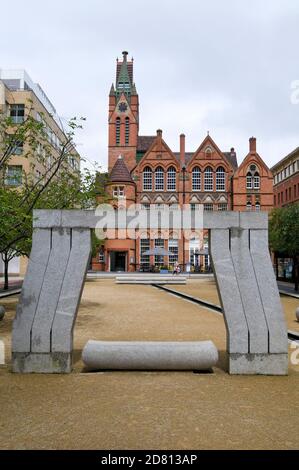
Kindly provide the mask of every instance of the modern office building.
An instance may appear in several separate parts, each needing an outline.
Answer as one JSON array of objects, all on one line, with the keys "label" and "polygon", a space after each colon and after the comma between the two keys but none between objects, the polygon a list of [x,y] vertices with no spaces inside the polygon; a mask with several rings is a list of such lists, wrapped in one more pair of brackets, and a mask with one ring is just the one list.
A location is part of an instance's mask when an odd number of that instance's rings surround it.
[{"label": "modern office building", "polygon": [[[67,138],[61,121],[58,116],[56,110],[41,87],[37,84],[33,82],[29,75],[23,70],[4,70],[0,69],[0,116],[3,118],[8,115],[12,121],[12,126],[17,126],[23,123],[29,115],[38,121],[43,121],[46,134],[46,146],[41,142],[33,146],[29,139],[23,141],[18,141],[12,150],[8,161],[0,175],[1,180],[0,184],[16,190],[23,184],[23,179],[30,177],[37,180],[44,174],[47,168],[51,168],[51,164],[56,161],[60,154],[61,149]],[[9,270],[11,274],[24,274],[27,264],[27,258],[15,258],[10,262]],[[68,163],[72,171],[76,172],[80,170],[80,156],[73,146],[69,152]],[[0,259],[0,275],[3,271],[2,262]]]}]

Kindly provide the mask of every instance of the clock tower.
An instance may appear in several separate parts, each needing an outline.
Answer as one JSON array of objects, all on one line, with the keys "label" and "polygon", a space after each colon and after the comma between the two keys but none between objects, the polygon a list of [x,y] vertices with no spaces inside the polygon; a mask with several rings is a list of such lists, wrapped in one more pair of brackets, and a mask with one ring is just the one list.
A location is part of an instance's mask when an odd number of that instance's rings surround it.
[{"label": "clock tower", "polygon": [[114,166],[119,156],[121,155],[130,172],[136,165],[136,156],[139,122],[139,103],[135,85],[133,79],[133,58],[129,62],[127,58],[128,53],[124,50],[122,62],[117,59],[116,70],[116,78],[115,85],[112,84],[109,96],[109,144],[108,167],[109,173]]}]

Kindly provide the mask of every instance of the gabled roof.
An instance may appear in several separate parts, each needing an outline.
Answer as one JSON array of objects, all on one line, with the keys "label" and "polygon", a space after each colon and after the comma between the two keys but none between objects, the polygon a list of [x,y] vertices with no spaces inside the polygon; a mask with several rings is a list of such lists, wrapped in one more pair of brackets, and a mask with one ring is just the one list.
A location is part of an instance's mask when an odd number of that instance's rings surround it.
[{"label": "gabled roof", "polygon": [[232,166],[234,170],[238,168],[238,166],[236,154],[234,151],[234,153],[230,152],[223,152],[223,153]]},{"label": "gabled roof", "polygon": [[[194,154],[194,152],[185,152],[185,161],[186,165],[188,164]],[[180,160],[180,152],[174,152],[175,157],[179,160]]]},{"label": "gabled roof", "polygon": [[[138,136],[137,147],[137,152],[141,152],[145,153],[150,147],[153,143],[156,138],[156,136]],[[226,158],[233,168],[235,171],[238,167],[237,159],[236,157],[236,153],[234,152],[222,152],[219,150],[220,153],[224,155],[225,159]],[[195,153],[196,152],[186,152],[185,155],[185,160],[187,166],[190,161]],[[173,152],[174,155],[179,162],[180,159],[180,152]]]},{"label": "gabled roof", "polygon": [[138,136],[137,147],[137,152],[146,152],[152,144],[156,137],[157,136]]},{"label": "gabled roof", "polygon": [[119,156],[109,176],[110,183],[111,182],[133,182],[131,175],[122,157],[123,156]]}]

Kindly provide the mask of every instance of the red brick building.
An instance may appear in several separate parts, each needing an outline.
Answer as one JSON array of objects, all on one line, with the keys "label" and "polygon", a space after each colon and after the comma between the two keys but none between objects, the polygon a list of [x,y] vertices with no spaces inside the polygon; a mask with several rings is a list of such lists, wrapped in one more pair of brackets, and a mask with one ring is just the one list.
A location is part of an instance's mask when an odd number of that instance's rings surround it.
[{"label": "red brick building", "polygon": [[297,148],[273,166],[271,169],[274,179],[274,207],[283,207],[287,205],[299,202],[299,146]]},{"label": "red brick building", "polygon": [[[274,178],[274,207],[285,207],[299,202],[299,146],[297,148],[273,166],[271,170]],[[293,256],[289,256],[284,253],[274,253],[274,261],[277,279],[292,282],[294,279],[294,260]]]},{"label": "red brick building", "polygon": [[[127,206],[133,203],[141,204],[146,209],[152,204],[156,206],[167,205],[173,210],[185,204],[190,205],[191,210],[195,211],[202,205],[205,210],[236,210],[240,211],[251,210],[270,210],[273,206],[273,175],[256,151],[256,139],[252,137],[249,141],[249,152],[239,167],[234,147],[229,151],[222,152],[210,135],[206,136],[194,152],[185,152],[185,134],[179,136],[179,152],[173,151],[163,139],[162,130],[157,130],[156,135],[146,136],[139,135],[139,100],[133,76],[133,60],[129,61],[127,52],[123,52],[123,61],[117,61],[116,82],[112,85],[109,96],[109,134],[108,165],[109,181],[106,190],[113,200],[124,200]],[[209,257],[203,253],[207,246],[207,234],[202,232],[187,240],[176,237],[176,233],[147,233],[148,238],[117,240],[107,240],[98,257],[93,264],[94,269],[111,271],[148,269],[154,265],[157,269],[162,264],[171,267],[177,260],[185,268],[188,263],[199,270],[209,265]],[[142,255],[146,251],[155,247],[163,247],[173,254],[168,257],[150,256]]]}]

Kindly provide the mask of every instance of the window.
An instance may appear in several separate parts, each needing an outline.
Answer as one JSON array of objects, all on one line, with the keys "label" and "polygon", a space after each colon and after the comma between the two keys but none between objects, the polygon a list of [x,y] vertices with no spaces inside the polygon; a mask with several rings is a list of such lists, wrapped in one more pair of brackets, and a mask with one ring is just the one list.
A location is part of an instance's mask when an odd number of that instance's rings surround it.
[{"label": "window", "polygon": [[193,211],[199,210],[200,204],[198,203],[191,203],[190,206],[190,210]]},{"label": "window", "polygon": [[192,190],[195,191],[200,191],[201,189],[201,171],[199,167],[194,167],[192,171]]},{"label": "window", "polygon": [[148,255],[143,255],[143,253],[150,249],[150,239],[140,239],[140,264],[144,269],[144,267],[149,268],[150,264],[150,256]]},{"label": "window", "polygon": [[169,255],[169,265],[173,266],[178,260],[178,240],[176,239],[169,239],[168,244],[168,249],[170,253],[171,251],[171,255]]},{"label": "window", "polygon": [[11,165],[7,167],[5,175],[5,185],[10,186],[20,186],[22,183],[22,166],[15,166]]},{"label": "window", "polygon": [[176,189],[176,170],[174,167],[170,167],[167,172],[167,190],[170,191],[175,191]]},{"label": "window", "polygon": [[164,189],[164,171],[162,167],[158,167],[155,172],[155,190],[158,191],[163,191]]},{"label": "window", "polygon": [[145,167],[143,173],[143,190],[146,191],[151,191],[152,189],[152,171],[150,167]]},{"label": "window", "polygon": [[259,172],[255,172],[254,177],[253,176],[254,183],[253,185],[254,189],[260,189],[260,177],[258,173]]},{"label": "window", "polygon": [[213,191],[213,172],[211,167],[207,167],[204,173],[204,190],[207,191]]},{"label": "window", "polygon": [[123,199],[125,196],[125,190],[124,186],[117,186],[113,188],[113,197],[117,198],[118,199]]},{"label": "window", "polygon": [[130,121],[129,117],[126,117],[125,122],[125,142],[127,146],[129,143],[130,127]]},{"label": "window", "polygon": [[297,195],[296,192],[296,185],[294,185],[294,197],[295,199]]},{"label": "window", "polygon": [[255,209],[256,211],[260,211],[260,203],[258,200],[255,205]]},{"label": "window", "polygon": [[257,169],[256,165],[250,165],[249,171],[248,172],[246,176],[246,189],[249,190],[253,189],[256,190],[260,189],[260,178],[259,173],[257,170]]},{"label": "window", "polygon": [[25,111],[25,107],[24,104],[12,104],[10,108],[10,117],[11,117],[13,122],[17,124],[20,123],[24,122]]},{"label": "window", "polygon": [[213,203],[204,203],[204,211],[213,211]]},{"label": "window", "polygon": [[18,140],[13,143],[13,145],[14,145],[12,150],[12,154],[17,155],[22,155],[23,153],[23,142],[19,140]]},{"label": "window", "polygon": [[[155,256],[155,266],[160,266],[164,265],[164,256],[156,255]],[[164,239],[155,239],[155,248],[164,248]]]},{"label": "window", "polygon": [[227,203],[219,203],[218,206],[218,211],[226,211],[228,210]]},{"label": "window", "polygon": [[120,144],[120,118],[117,118],[116,121],[116,143],[117,145]]},{"label": "window", "polygon": [[252,177],[251,173],[247,173],[246,180],[246,189],[252,189]]},{"label": "window", "polygon": [[198,254],[200,248],[200,244],[199,240],[194,238],[195,239],[191,239],[189,243],[189,260],[192,266],[198,266],[198,264],[200,260],[200,258]]},{"label": "window", "polygon": [[251,211],[252,209],[252,205],[250,201],[248,201],[246,205],[246,209],[247,211]]},{"label": "window", "polygon": [[216,191],[225,191],[225,171],[223,167],[219,167],[216,171]]},{"label": "window", "polygon": [[150,203],[142,203],[141,206],[142,209],[145,210],[150,210]]},{"label": "window", "polygon": [[179,206],[178,203],[172,203],[169,205],[169,209],[170,211],[174,211],[178,210]]}]

